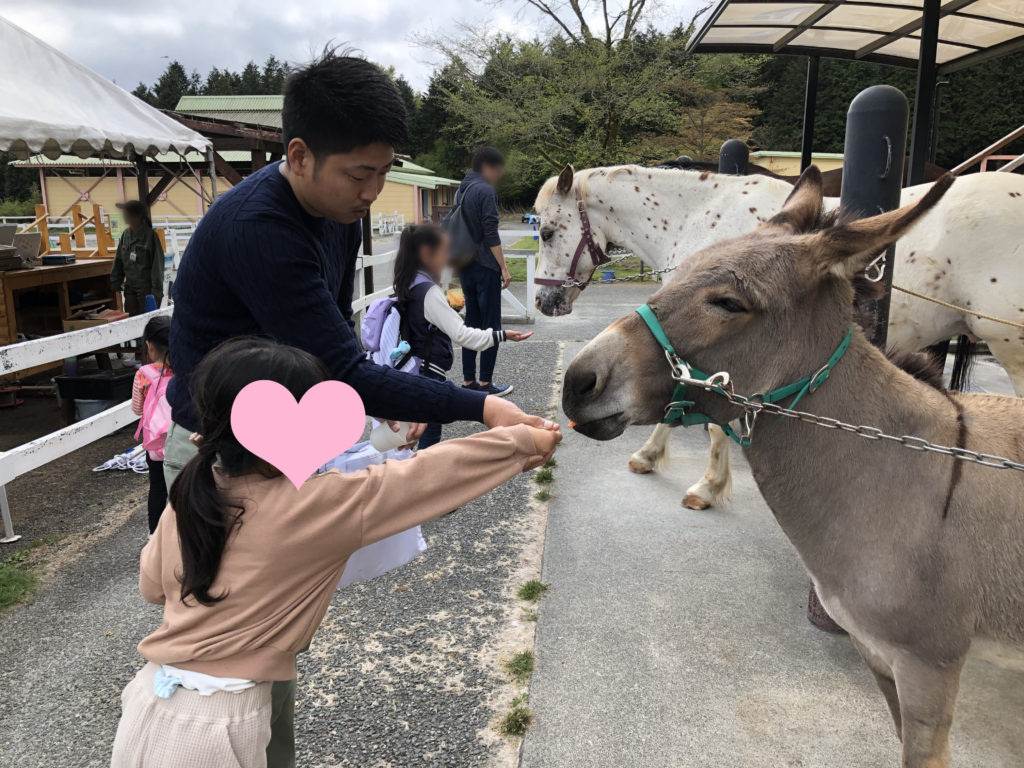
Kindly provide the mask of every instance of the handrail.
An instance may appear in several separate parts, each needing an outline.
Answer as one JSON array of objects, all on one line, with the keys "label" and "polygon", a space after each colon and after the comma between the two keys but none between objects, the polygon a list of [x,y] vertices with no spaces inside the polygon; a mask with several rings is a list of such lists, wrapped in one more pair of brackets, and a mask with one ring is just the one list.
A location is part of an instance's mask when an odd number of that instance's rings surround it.
[{"label": "handrail", "polygon": [[0,375],[6,375],[47,363],[57,362],[69,357],[83,354],[133,340],[141,337],[146,324],[152,317],[171,314],[174,308],[170,306],[152,312],[101,325],[0,347]]},{"label": "handrail", "polygon": [[1024,164],[1024,154],[1022,154],[996,170],[999,172],[1012,172]]},{"label": "handrail", "polygon": [[957,166],[950,171],[951,174],[956,175],[978,163],[990,154],[998,150],[1018,138],[1024,135],[1024,125],[1021,126]]}]

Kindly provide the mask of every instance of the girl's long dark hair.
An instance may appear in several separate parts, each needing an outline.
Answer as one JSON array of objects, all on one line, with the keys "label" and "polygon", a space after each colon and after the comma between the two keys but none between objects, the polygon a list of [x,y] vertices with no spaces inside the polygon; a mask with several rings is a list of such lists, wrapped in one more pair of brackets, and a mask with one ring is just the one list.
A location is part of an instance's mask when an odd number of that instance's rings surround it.
[{"label": "girl's long dark hair", "polygon": [[197,455],[186,464],[170,488],[169,499],[176,516],[183,565],[180,579],[182,602],[191,596],[204,605],[213,605],[227,594],[212,595],[210,591],[216,579],[225,547],[234,527],[240,523],[243,507],[238,499],[226,498],[216,483],[215,470],[228,475],[259,473],[269,476],[278,474],[276,470],[243,447],[236,439],[231,427],[231,410],[236,397],[245,386],[257,380],[268,379],[283,385],[298,400],[312,387],[330,377],[329,372],[317,358],[302,350],[257,337],[246,337],[228,341],[215,348],[201,362],[193,374],[191,392],[199,415],[201,440]]},{"label": "girl's long dark hair", "polygon": [[436,224],[429,223],[405,227],[402,231],[393,269],[394,279],[394,292],[400,311],[412,300],[411,284],[417,273],[422,267],[419,255],[422,248],[427,247],[433,249],[440,246],[444,237],[444,230]]}]

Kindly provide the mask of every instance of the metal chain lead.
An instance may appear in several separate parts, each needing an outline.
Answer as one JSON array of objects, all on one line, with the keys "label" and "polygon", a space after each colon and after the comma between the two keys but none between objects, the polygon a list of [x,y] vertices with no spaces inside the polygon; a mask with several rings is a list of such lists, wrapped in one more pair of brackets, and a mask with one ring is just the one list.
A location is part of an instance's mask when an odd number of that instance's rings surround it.
[{"label": "metal chain lead", "polygon": [[766,412],[774,415],[794,418],[820,427],[848,432],[870,440],[884,440],[896,443],[912,450],[936,453],[987,467],[1024,471],[1024,464],[1000,456],[972,451],[965,448],[947,446],[931,443],[919,437],[908,435],[897,436],[886,434],[876,427],[850,424],[839,420],[760,401],[757,396],[748,397],[734,393],[727,372],[717,373],[705,380],[693,379],[685,373],[683,367],[670,360],[673,369],[672,378],[688,386],[693,386],[722,396],[743,409],[748,430],[752,432],[754,419],[761,413]]}]

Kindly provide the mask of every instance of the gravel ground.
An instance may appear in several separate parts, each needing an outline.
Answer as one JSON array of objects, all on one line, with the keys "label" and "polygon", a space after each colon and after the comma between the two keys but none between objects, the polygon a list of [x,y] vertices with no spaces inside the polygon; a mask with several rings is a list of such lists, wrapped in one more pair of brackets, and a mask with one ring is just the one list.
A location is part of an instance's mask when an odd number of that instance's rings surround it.
[{"label": "gravel ground", "polygon": [[[521,621],[521,607],[511,595],[521,582],[537,574],[545,513],[531,499],[535,487],[522,475],[491,494],[424,528],[430,548],[423,557],[393,574],[338,592],[309,653],[301,656],[297,732],[300,766],[476,766],[514,762],[516,749],[494,735],[493,724],[497,710],[516,693],[500,671],[499,658],[532,642],[532,624]],[[119,713],[118,693],[140,664],[135,644],[159,623],[160,609],[144,604],[137,590],[137,553],[145,541],[144,476],[87,470],[132,444],[131,434],[124,430],[13,482],[8,489],[21,546],[54,534],[64,536],[58,543],[32,551],[45,554],[44,583],[33,601],[0,617],[0,766],[105,766]],[[528,411],[549,412],[560,345],[540,341],[504,347],[499,358],[499,377],[516,385],[512,399]],[[473,431],[470,425],[445,428],[448,437]]]}]

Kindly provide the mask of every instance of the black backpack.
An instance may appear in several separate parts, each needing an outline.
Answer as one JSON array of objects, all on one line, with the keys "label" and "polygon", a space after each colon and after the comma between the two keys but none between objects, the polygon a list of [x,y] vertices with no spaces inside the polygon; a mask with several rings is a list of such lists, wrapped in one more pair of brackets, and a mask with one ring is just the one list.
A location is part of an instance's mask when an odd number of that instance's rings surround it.
[{"label": "black backpack", "polygon": [[477,181],[456,194],[452,210],[446,215],[441,224],[449,236],[451,244],[451,264],[457,269],[461,269],[469,265],[476,257],[478,250],[478,243],[474,237],[463,212],[462,205],[466,192],[481,182]]}]

